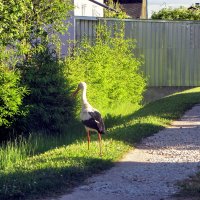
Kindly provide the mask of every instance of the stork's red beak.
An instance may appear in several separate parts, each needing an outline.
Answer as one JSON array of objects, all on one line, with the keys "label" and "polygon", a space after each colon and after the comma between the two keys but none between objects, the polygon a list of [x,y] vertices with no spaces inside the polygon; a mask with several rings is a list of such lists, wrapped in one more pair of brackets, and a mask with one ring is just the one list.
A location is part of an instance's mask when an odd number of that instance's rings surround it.
[{"label": "stork's red beak", "polygon": [[79,91],[79,88],[78,88],[72,93],[72,97],[75,97]]}]

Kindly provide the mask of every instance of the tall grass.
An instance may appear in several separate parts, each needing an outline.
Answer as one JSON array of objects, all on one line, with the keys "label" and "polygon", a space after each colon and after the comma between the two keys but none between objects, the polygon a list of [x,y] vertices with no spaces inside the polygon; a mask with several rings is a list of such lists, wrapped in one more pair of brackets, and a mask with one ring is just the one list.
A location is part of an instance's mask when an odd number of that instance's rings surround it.
[{"label": "tall grass", "polygon": [[21,161],[26,158],[26,157],[31,155],[31,149],[30,149],[27,141],[22,138],[19,138],[14,141],[5,143],[2,144],[0,148],[0,169],[12,168],[16,163]]},{"label": "tall grass", "polygon": [[66,134],[58,135],[60,134],[51,135],[43,133],[36,133],[38,134],[33,133],[26,137],[21,136],[17,138],[14,140],[2,143],[0,147],[0,169],[3,170],[10,168],[12,168],[18,163],[19,163],[25,159],[32,156],[37,155],[51,149],[72,143],[74,141],[80,137],[83,133],[83,128],[78,124],[76,124],[76,128],[74,127],[75,125],[69,127],[69,130],[67,130]]},{"label": "tall grass", "polygon": [[[74,122],[69,128],[66,132],[65,134],[60,135],[54,134],[56,135],[52,135],[41,133],[34,134],[34,133],[30,134],[27,138],[21,136],[13,141],[10,141],[6,143],[2,143],[0,147],[0,169],[4,170],[10,168],[12,168],[18,163],[29,157],[42,153],[51,149],[57,148],[64,145],[67,145],[75,141],[76,141],[84,136],[85,132],[83,127],[80,122]],[[125,116],[139,109],[141,107],[138,105],[128,104],[126,105],[121,105],[114,110],[112,109],[105,111],[105,113],[110,113],[109,115],[105,116],[105,120],[107,120],[108,127],[112,125],[113,118],[121,116]],[[110,121],[111,118],[111,123]]]}]

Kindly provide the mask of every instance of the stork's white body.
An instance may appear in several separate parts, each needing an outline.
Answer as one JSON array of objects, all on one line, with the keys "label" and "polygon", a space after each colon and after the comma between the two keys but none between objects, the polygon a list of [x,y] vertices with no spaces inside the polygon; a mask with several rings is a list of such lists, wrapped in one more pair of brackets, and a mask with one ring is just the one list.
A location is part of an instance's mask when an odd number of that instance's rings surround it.
[{"label": "stork's white body", "polygon": [[82,121],[90,119],[91,117],[89,114],[89,112],[93,112],[96,110],[91,107],[93,106],[86,104],[88,105],[82,105],[82,109],[80,114],[80,118]]}]

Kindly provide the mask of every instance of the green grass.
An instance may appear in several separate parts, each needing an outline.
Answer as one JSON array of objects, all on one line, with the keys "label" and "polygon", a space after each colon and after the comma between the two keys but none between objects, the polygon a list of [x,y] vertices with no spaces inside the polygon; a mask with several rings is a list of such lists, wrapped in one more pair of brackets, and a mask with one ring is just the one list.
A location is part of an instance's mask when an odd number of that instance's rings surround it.
[{"label": "green grass", "polygon": [[[40,133],[34,134],[30,134],[28,138],[24,138],[21,136],[13,141],[5,142],[7,143],[2,143],[0,147],[0,169],[3,170],[8,168],[12,168],[17,162],[20,162],[28,157],[30,157],[44,152],[48,150],[56,148],[56,147],[69,144],[76,140],[83,134],[83,128],[80,123],[74,122],[76,123],[72,124],[69,128],[71,134],[67,134],[59,135],[57,134],[53,135],[49,135]],[[72,133],[76,132],[79,134],[74,134]]]},{"label": "green grass", "polygon": [[[10,144],[10,147],[6,146],[1,147],[0,155],[6,164],[1,164],[0,175],[0,199],[25,199],[32,198],[34,199],[38,196],[52,194],[56,192],[69,190],[73,187],[79,184],[85,179],[93,174],[109,168],[131,148],[144,137],[154,134],[168,125],[171,121],[180,117],[184,112],[195,104],[200,102],[200,88],[194,88],[181,93],[177,93],[144,106],[131,113],[130,108],[126,110],[127,115],[109,115],[105,118],[105,122],[107,129],[107,134],[103,136],[103,156],[99,158],[99,150],[97,134],[92,134],[91,150],[87,150],[86,136],[82,127],[72,129],[70,128],[65,136],[55,137],[47,137],[33,138],[25,142],[21,140],[21,147],[17,146],[19,144]],[[9,147],[11,150],[9,154]]]}]

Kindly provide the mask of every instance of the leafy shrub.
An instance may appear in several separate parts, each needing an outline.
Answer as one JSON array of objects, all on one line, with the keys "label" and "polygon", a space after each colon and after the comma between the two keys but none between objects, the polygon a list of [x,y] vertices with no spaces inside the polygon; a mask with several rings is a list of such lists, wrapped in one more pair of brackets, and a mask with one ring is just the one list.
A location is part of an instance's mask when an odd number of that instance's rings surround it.
[{"label": "leafy shrub", "polygon": [[75,48],[72,56],[66,58],[66,75],[72,87],[76,87],[80,81],[85,81],[88,85],[88,98],[92,105],[102,110],[106,108],[113,108],[118,105],[127,103],[139,104],[142,99],[142,94],[144,91],[146,84],[145,80],[140,70],[140,66],[142,65],[142,60],[134,56],[133,51],[135,47],[135,41],[128,39],[124,39],[124,25],[122,24],[116,26],[112,30],[105,25],[107,24],[98,24],[96,32],[96,39],[92,44],[86,39],[81,43],[79,48]]},{"label": "leafy shrub", "polygon": [[59,34],[65,32],[70,24],[66,20],[67,17],[69,17],[69,13],[73,8],[72,4],[70,0],[55,0],[51,1],[47,0],[4,0],[0,2],[1,17],[0,38],[1,43],[5,46],[10,45],[10,49],[11,48],[17,49],[17,55],[33,54],[44,48],[42,42],[55,43],[55,38],[59,39]]},{"label": "leafy shrub", "polygon": [[198,5],[195,9],[195,6],[194,9],[188,9],[184,7],[176,8],[174,9],[170,8],[166,8],[159,10],[161,11],[155,12],[153,13],[152,18],[153,19],[159,19],[176,20],[200,20],[200,8]]},{"label": "leafy shrub", "polygon": [[63,75],[63,65],[61,61],[51,55],[47,51],[38,55],[29,62],[18,67],[23,70],[23,83],[28,87],[30,91],[30,95],[26,97],[24,101],[25,105],[29,107],[29,115],[18,123],[23,126],[25,130],[37,132],[38,131],[44,131],[48,133],[54,132],[58,133],[63,131],[71,118],[73,113],[72,101],[70,100],[69,93],[67,89],[68,85],[67,81]]},{"label": "leafy shrub", "polygon": [[20,86],[20,76],[19,71],[9,69],[8,66],[7,66],[2,63],[0,63],[0,86],[1,84],[0,91],[0,126],[5,126],[7,127],[11,125],[13,121],[15,116],[23,113],[20,111],[20,107],[22,104],[24,95],[28,92],[27,91],[25,87]]},{"label": "leafy shrub", "polygon": [[111,8],[115,9],[117,12],[117,13],[113,11],[106,9],[104,9],[104,17],[111,18],[118,18],[122,19],[126,18],[130,18],[131,17],[127,15],[126,12],[123,11],[119,2],[115,2],[112,0],[107,0],[105,1],[106,5],[107,5]]},{"label": "leafy shrub", "polygon": [[[1,115],[3,120],[0,124],[9,124],[11,115],[30,110],[28,117],[19,118],[12,127],[20,132],[21,128],[26,131],[31,130],[38,130],[42,129],[53,130],[60,130],[63,125],[69,120],[70,114],[68,107],[69,100],[66,94],[66,81],[62,76],[62,65],[50,55],[44,55],[45,50],[50,45],[59,55],[59,49],[61,44],[60,35],[66,32],[69,26],[69,22],[66,20],[73,8],[72,2],[69,0],[55,0],[51,1],[47,0],[41,0],[37,1],[29,0],[4,0],[0,2],[1,17],[0,38],[0,63],[3,63],[3,68],[1,68],[1,80],[9,90],[2,87],[0,97]],[[30,89],[30,95],[24,99],[24,103],[19,110],[19,107],[22,103],[21,99],[24,89],[17,86],[20,81],[17,71],[7,71],[5,65],[15,69],[16,64],[22,75],[22,82]],[[1,54],[3,48],[5,50],[10,53],[5,54]],[[10,93],[12,88],[12,93]]]}]

